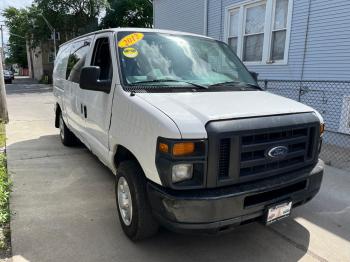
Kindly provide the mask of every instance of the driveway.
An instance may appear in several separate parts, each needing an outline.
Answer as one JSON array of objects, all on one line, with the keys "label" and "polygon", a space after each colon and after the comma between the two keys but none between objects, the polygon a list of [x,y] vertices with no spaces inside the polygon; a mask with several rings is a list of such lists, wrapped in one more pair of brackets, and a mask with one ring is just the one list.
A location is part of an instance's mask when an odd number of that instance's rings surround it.
[{"label": "driveway", "polygon": [[84,147],[66,148],[60,143],[58,132],[54,127],[53,96],[49,87],[23,81],[7,86],[10,123],[7,127],[8,145],[8,166],[13,182],[13,191],[11,197],[12,218],[11,223],[14,261],[121,261],[125,262],[194,261],[350,261],[350,174],[334,168],[327,167],[322,189],[316,198],[306,205],[295,209],[290,218],[268,227],[258,223],[243,226],[230,233],[219,236],[194,236],[175,234],[163,229],[155,238],[136,244],[129,241],[123,234],[117,216],[114,194],[114,178],[110,171],[106,168]]}]

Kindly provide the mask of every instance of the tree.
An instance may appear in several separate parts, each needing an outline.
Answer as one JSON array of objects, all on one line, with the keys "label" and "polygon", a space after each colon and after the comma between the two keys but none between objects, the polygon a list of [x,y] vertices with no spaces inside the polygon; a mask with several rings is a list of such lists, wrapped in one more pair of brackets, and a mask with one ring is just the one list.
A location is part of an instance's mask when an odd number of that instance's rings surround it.
[{"label": "tree", "polygon": [[8,52],[9,50],[8,58],[5,62],[13,63],[17,63],[23,67],[27,67],[26,43],[25,38],[28,33],[30,29],[28,22],[28,11],[25,9],[17,9],[13,7],[10,7],[4,10],[3,15],[5,18],[5,24],[9,29],[10,35],[9,40],[9,44]]},{"label": "tree", "polygon": [[150,28],[153,24],[153,8],[152,3],[148,0],[110,0],[110,7],[111,8],[107,9],[105,17],[102,19],[101,26],[102,28],[123,27],[145,27]]},{"label": "tree", "polygon": [[30,47],[33,48],[40,46],[40,43],[48,41],[51,37],[51,33],[43,17],[44,16],[60,35],[61,39],[57,44],[65,42],[75,37],[98,29],[98,17],[102,10],[108,8],[109,4],[106,0],[34,0],[33,5],[25,9],[19,9],[12,7],[5,9],[3,13],[6,25],[9,29],[10,33],[9,44],[9,56],[7,61],[13,63],[17,63],[24,67],[27,66],[26,41],[30,43]]},{"label": "tree", "polygon": [[[98,29],[98,17],[102,10],[106,9],[109,5],[107,0],[35,0],[34,3],[37,12],[42,13],[55,28],[58,33],[59,31],[64,42],[79,35],[94,31]],[[37,19],[37,28],[45,31],[45,24],[42,28],[43,23]]]}]

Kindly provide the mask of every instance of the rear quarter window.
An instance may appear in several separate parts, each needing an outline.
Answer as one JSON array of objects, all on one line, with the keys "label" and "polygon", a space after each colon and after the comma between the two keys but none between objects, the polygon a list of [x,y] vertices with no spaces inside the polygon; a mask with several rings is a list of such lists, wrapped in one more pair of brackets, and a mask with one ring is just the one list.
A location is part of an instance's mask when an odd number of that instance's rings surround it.
[{"label": "rear quarter window", "polygon": [[71,45],[69,44],[67,45],[65,45],[60,48],[56,58],[54,70],[53,75],[54,73],[54,78],[56,78],[65,79],[65,75],[67,66],[67,63],[70,52]]}]

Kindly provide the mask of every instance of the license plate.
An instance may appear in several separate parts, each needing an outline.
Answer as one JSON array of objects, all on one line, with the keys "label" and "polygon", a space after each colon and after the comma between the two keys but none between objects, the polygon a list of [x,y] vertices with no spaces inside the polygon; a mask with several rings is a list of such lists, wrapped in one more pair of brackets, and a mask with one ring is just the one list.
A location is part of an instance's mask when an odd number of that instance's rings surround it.
[{"label": "license plate", "polygon": [[292,202],[285,202],[287,203],[283,203],[273,206],[269,207],[267,211],[266,224],[270,224],[275,222],[279,220],[289,216],[291,211],[292,206]]}]

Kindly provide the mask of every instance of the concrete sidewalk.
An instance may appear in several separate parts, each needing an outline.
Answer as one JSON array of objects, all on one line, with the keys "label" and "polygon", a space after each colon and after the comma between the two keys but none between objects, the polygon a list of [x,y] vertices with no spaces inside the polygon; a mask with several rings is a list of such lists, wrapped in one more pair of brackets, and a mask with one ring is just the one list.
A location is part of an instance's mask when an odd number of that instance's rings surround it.
[{"label": "concrete sidewalk", "polygon": [[[249,224],[225,235],[208,237],[180,235],[163,230],[155,238],[136,244],[129,241],[123,234],[118,221],[114,195],[114,176],[96,158],[83,147],[66,148],[61,145],[58,134],[58,130],[54,129],[53,97],[51,93],[43,91],[40,86],[33,85],[27,93],[25,89],[8,95],[10,123],[7,127],[8,143],[8,164],[14,185],[11,197],[12,222],[12,242],[14,261],[135,261],[152,262],[165,261],[169,262],[182,261],[298,261],[350,261],[350,174],[343,171],[328,167],[321,192],[312,202],[293,211],[292,217],[269,227],[258,224]],[[19,85],[15,90],[22,90]]]}]

